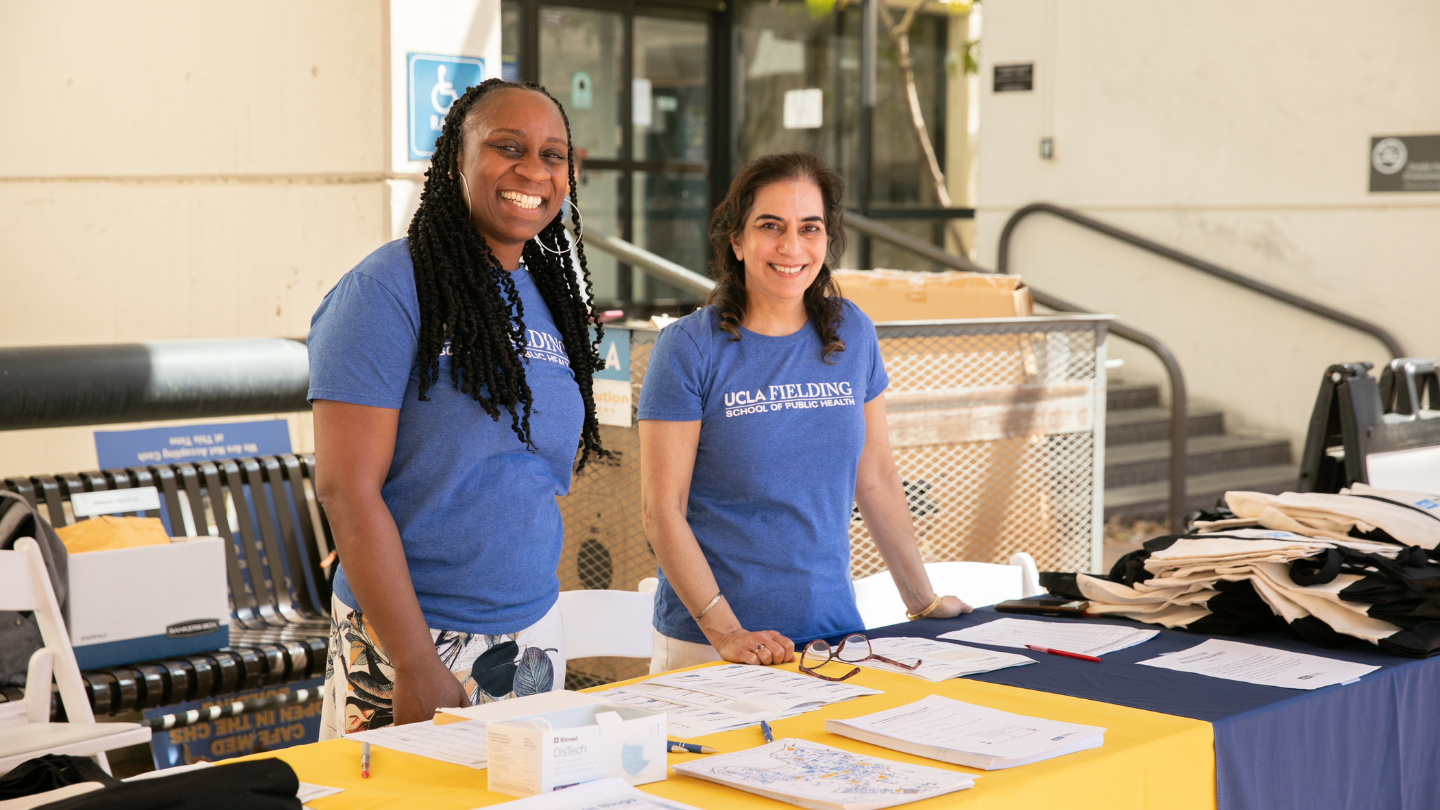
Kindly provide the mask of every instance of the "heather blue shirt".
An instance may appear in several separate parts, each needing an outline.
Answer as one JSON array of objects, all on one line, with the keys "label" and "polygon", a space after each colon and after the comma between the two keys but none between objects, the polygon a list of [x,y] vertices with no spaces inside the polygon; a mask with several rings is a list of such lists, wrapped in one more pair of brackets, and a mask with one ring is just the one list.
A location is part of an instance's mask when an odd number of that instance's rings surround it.
[{"label": "heather blue shirt", "polygon": [[[786,337],[764,336],[743,329],[740,342],[718,329],[718,311],[708,306],[668,326],[659,335],[650,356],[638,410],[638,419],[702,422],[688,504],[687,519],[727,601],[745,629],[778,631],[797,642],[863,629],[851,584],[849,527],[854,500],[857,466],[865,440],[864,404],[882,393],[888,384],[873,324],[858,308],[846,300],[839,335],[847,346],[827,364],[821,360],[822,342],[811,324]],[[653,625],[664,636],[691,642],[708,643],[661,570]]]},{"label": "heather blue shirt", "polygon": [[[448,344],[440,359],[438,380],[427,390],[428,402],[418,401],[418,362],[419,307],[407,239],[382,246],[344,276],[324,299],[313,317],[308,342],[311,375],[308,397],[400,410],[394,455],[381,493],[397,524],[412,582],[429,628],[494,635],[519,631],[541,619],[558,599],[557,569],[564,532],[556,498],[568,491],[583,418],[583,405],[561,341],[548,309],[524,266],[510,275],[522,300],[527,339],[525,375],[535,403],[529,422],[536,452],[527,451],[512,431],[509,413],[502,408],[498,423],[451,383]],[[361,608],[347,583],[343,562],[334,582],[334,593],[349,606]]]}]

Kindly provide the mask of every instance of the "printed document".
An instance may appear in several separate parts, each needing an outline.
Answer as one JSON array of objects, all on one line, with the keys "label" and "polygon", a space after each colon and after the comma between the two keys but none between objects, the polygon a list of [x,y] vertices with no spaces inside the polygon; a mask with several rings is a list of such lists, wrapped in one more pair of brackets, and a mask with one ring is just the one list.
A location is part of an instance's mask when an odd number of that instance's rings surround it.
[{"label": "printed document", "polygon": [[1381,668],[1373,666],[1220,639],[1210,639],[1195,647],[1137,663],[1143,665],[1261,685],[1307,690],[1351,682]]},{"label": "printed document", "polygon": [[848,720],[826,719],[826,731],[904,752],[985,770],[1009,768],[1101,746],[1106,729],[1020,715],[966,703],[937,695],[932,695],[914,703]]},{"label": "printed document", "polygon": [[718,783],[813,810],[875,810],[926,799],[973,787],[975,775],[859,755],[804,740],[786,738],[755,748],[696,759],[673,767],[673,772]]},{"label": "printed document", "polygon": [[551,792],[518,799],[505,804],[507,810],[696,810],[693,806],[644,793],[629,785],[624,779],[612,777],[583,783]]},{"label": "printed document", "polygon": [[798,709],[807,710],[868,695],[883,694],[878,690],[842,682],[838,683],[780,670],[740,664],[720,666],[663,675],[647,680],[645,684],[690,690],[725,698],[772,712],[782,712]]},{"label": "printed document", "polygon": [[1049,622],[1034,620],[1004,618],[943,634],[939,638],[974,643],[1023,649],[1030,645],[1094,656],[1099,656],[1139,644],[1158,635],[1159,630],[1085,622]]},{"label": "printed document", "polygon": [[[627,706],[650,712],[665,712],[667,716],[667,732],[670,736],[686,739],[757,724],[761,718],[753,720],[716,709],[684,704],[638,692],[627,691],[631,688],[615,688],[596,694],[607,703]],[[701,696],[688,690],[672,690],[678,693]],[[702,696],[716,700],[713,696]]]},{"label": "printed document", "polygon": [[855,665],[916,677],[935,682],[1017,666],[1036,663],[1028,656],[981,649],[928,639],[908,637],[870,639],[873,653],[911,665],[918,659],[921,663],[918,668],[911,670],[873,659],[859,662]]},{"label": "printed document", "polygon": [[420,722],[396,726],[394,725],[345,735],[343,739],[370,743],[375,746],[478,769],[487,768],[487,737],[485,723],[472,720],[442,725]]}]

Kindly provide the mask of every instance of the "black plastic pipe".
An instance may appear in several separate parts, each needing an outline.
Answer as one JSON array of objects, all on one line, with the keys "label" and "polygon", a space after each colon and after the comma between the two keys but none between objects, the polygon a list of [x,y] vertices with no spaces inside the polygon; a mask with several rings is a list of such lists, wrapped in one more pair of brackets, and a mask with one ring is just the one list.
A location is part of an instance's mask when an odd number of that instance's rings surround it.
[{"label": "black plastic pipe", "polygon": [[281,338],[250,339],[177,341],[144,343],[0,348],[0,430],[11,430],[307,411],[308,355],[303,342]]}]

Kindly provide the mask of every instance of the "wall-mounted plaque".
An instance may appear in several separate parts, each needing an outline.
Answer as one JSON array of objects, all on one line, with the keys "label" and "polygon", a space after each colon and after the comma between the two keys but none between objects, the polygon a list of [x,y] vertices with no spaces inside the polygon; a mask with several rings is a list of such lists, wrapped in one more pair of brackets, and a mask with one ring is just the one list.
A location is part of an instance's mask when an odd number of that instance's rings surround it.
[{"label": "wall-mounted plaque", "polygon": [[993,91],[997,93],[1006,92],[1028,92],[1033,90],[1034,64],[1030,63],[994,65]]},{"label": "wall-mounted plaque", "polygon": [[1369,192],[1440,192],[1440,135],[1413,135],[1409,136],[1379,136],[1371,138]]}]

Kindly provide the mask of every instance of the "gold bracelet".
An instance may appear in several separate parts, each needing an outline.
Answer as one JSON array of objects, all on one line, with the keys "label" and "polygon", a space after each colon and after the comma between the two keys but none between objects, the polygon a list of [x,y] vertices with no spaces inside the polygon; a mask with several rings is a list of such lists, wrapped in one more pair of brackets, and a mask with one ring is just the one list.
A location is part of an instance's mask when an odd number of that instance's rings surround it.
[{"label": "gold bracelet", "polygon": [[937,594],[929,605],[921,611],[911,614],[907,612],[907,620],[915,620],[925,618],[937,608],[943,597]]},{"label": "gold bracelet", "polygon": [[724,594],[718,593],[716,595],[698,615],[691,617],[698,623],[722,598]]}]

